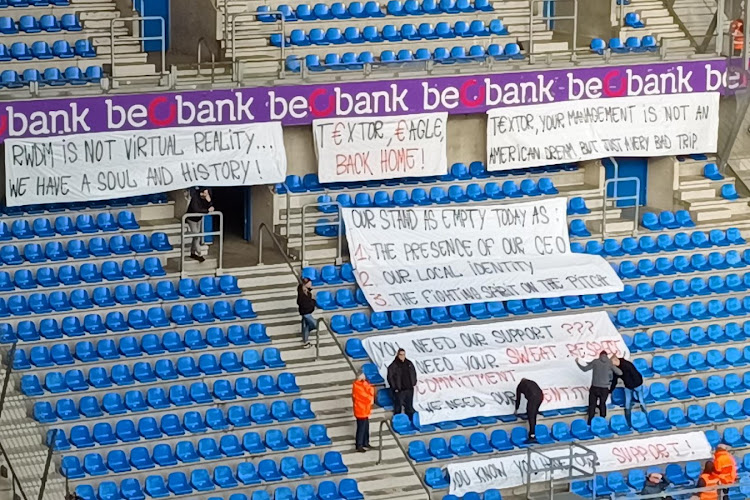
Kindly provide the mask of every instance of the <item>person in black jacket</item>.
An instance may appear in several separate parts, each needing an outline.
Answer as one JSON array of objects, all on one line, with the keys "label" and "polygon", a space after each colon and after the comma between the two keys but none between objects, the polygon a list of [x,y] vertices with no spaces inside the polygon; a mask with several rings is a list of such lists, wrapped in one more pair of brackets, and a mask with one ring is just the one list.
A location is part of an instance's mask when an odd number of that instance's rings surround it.
[{"label": "person in black jacket", "polygon": [[311,345],[308,339],[310,331],[317,329],[316,321],[312,315],[317,305],[312,294],[312,284],[310,278],[303,278],[298,287],[297,294],[297,302],[299,314],[301,315],[301,327],[303,347],[308,349]]},{"label": "person in black jacket", "polygon": [[412,362],[406,358],[405,349],[399,349],[396,357],[393,362],[389,365],[387,373],[387,380],[391,390],[394,402],[394,414],[399,414],[403,408],[406,415],[411,419],[414,413],[413,402],[414,387],[417,385],[417,376],[415,368]]},{"label": "person in black jacket", "polygon": [[[640,495],[646,496],[647,495],[656,495],[665,492],[670,487],[670,483],[661,473],[650,473],[648,476],[640,493]],[[672,500],[672,496],[665,495],[660,497],[653,497],[665,500]]]},{"label": "person in black jacket", "polygon": [[519,412],[520,402],[522,396],[527,399],[527,405],[526,410],[529,426],[529,436],[528,443],[536,443],[535,430],[537,418],[540,406],[543,400],[543,392],[536,382],[525,378],[522,378],[517,387],[515,405],[515,413]]},{"label": "person in black jacket", "polygon": [[[190,190],[190,199],[187,211],[189,213],[194,213],[207,214],[214,211],[210,190],[202,187],[195,187]],[[206,260],[200,253],[200,237],[193,237],[191,244],[191,257],[201,263]],[[190,232],[194,234],[201,232],[201,222],[203,217],[190,217],[186,219]]]},{"label": "person in black jacket", "polygon": [[642,412],[647,412],[643,390],[643,378],[633,363],[624,358],[619,358],[613,355],[611,359],[614,366],[618,367],[623,375],[615,375],[612,380],[610,392],[614,391],[619,378],[623,381],[625,396],[625,416],[629,425],[631,425],[632,409],[635,398],[639,402]]}]

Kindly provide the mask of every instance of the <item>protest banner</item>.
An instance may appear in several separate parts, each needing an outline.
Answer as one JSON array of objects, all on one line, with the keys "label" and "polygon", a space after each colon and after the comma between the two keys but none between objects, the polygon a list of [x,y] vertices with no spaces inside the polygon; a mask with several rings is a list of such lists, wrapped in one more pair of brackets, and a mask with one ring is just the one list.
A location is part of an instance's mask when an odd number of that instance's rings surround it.
[{"label": "protest banner", "polygon": [[286,174],[286,156],[280,123],[218,127],[197,127],[71,135],[46,138],[10,139],[5,142],[6,201],[7,206],[97,200],[165,192],[196,186],[243,186],[283,182]]},{"label": "protest banner", "polygon": [[621,97],[598,101],[572,101],[549,104],[493,109],[487,112],[487,168],[491,171],[505,170],[534,166],[567,163],[613,156],[641,157],[664,156],[680,154],[716,152],[719,120],[719,92],[703,92],[684,95]]},{"label": "protest banner", "polygon": [[[576,363],[577,358],[586,361],[594,359],[603,351],[623,357],[629,357],[629,351],[606,312],[599,312],[535,318],[526,320],[498,322],[487,324],[466,324],[456,327],[423,330],[417,332],[368,337],[363,340],[363,346],[383,377],[387,378],[387,367],[395,358],[399,348],[403,348],[416,367],[418,383],[415,389],[414,406],[420,415],[420,421],[426,424],[482,416],[511,415],[515,409],[515,389],[522,377],[536,381],[545,393],[541,411],[587,405],[592,373],[580,371]],[[520,410],[526,409],[524,400]]]},{"label": "protest banner", "polygon": [[[568,477],[569,451],[566,447],[552,450],[544,450],[544,456],[532,453],[530,465],[526,453],[518,453],[490,459],[455,463],[451,463],[446,466],[450,479],[450,494],[461,496],[470,492],[481,493],[490,489],[507,489],[525,485],[531,468],[531,483],[549,481],[550,474],[542,470],[549,467],[551,457],[560,460],[560,468],[553,473],[554,479],[563,479]],[[586,444],[586,447],[595,452],[597,458],[596,473],[619,471],[624,472],[632,468],[645,469],[652,466],[707,459],[712,456],[712,449],[703,431],[694,431],[680,434],[657,434],[650,437],[624,440],[607,440]],[[579,449],[574,449],[573,465],[587,473],[592,470],[591,460]],[[582,475],[577,471],[573,471],[574,476]]]},{"label": "protest banner", "polygon": [[443,175],[448,172],[446,151],[447,113],[420,114],[385,117],[330,119],[313,121],[313,133],[318,163],[318,176],[321,182],[343,182]]},{"label": "protest banner", "polygon": [[565,197],[513,204],[495,204],[476,206],[450,206],[403,208],[358,208],[342,209],[351,259],[357,282],[374,311],[385,311],[515,299],[557,297],[572,295],[623,291],[623,284],[609,264],[600,256],[571,253],[569,245]]}]

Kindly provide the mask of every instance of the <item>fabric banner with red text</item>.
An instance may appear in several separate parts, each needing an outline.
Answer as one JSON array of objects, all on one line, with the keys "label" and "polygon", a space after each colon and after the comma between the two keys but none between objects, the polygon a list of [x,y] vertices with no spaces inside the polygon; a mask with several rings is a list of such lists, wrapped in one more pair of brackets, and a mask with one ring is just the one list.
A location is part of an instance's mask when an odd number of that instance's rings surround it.
[{"label": "fabric banner with red text", "polygon": [[561,196],[537,201],[508,204],[495,203],[467,206],[458,205],[405,208],[348,208],[341,211],[356,281],[373,309],[377,312],[528,298],[548,298],[597,293],[621,292],[624,284],[610,265],[600,256],[571,252],[567,224],[567,200]]},{"label": "fabric banner with red text", "polygon": [[[606,312],[597,312],[480,324],[469,323],[461,326],[369,337],[363,340],[363,346],[382,376],[386,379],[388,365],[394,360],[399,348],[405,349],[407,357],[415,364],[418,382],[414,397],[414,406],[420,415],[420,421],[426,424],[482,416],[510,415],[515,411],[515,388],[522,378],[533,380],[542,388],[545,397],[540,410],[551,410],[587,405],[591,373],[582,371],[576,364],[576,357],[589,362],[603,351],[623,357],[629,357],[629,350]],[[525,410],[525,400],[520,409]]]},{"label": "fabric banner with red text", "polygon": [[[470,492],[481,493],[490,489],[507,489],[524,485],[529,478],[532,483],[549,481],[551,474],[543,469],[550,469],[550,458],[558,458],[560,467],[554,474],[554,478],[563,479],[568,476],[571,463],[569,458],[570,450],[566,447],[552,450],[545,449],[543,454],[533,454],[529,465],[527,453],[516,453],[485,460],[451,463],[446,466],[450,481],[450,494],[461,496]],[[602,440],[585,446],[596,454],[596,473],[626,471],[633,468],[646,469],[651,466],[707,459],[712,456],[712,449],[703,431],[696,431],[682,434],[658,434],[644,438],[624,440]],[[592,469],[591,455],[575,448],[572,463],[578,470],[573,472],[574,476],[582,475],[580,471],[589,473]]]},{"label": "fabric banner with red text", "polygon": [[320,120],[314,120],[312,125],[318,163],[318,175],[321,182],[330,183],[443,175],[447,173],[446,137],[447,133],[447,113],[425,113],[419,114],[383,117],[343,118]]}]

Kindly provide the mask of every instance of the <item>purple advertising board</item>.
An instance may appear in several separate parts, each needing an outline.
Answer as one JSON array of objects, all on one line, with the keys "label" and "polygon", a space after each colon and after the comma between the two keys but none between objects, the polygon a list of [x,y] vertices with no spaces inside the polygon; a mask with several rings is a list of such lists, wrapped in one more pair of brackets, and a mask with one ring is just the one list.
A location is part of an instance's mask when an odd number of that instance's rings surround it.
[{"label": "purple advertising board", "polygon": [[225,125],[278,121],[285,125],[306,125],[319,118],[395,115],[445,111],[452,114],[482,113],[493,108],[586,99],[715,91],[723,92],[744,85],[742,75],[726,77],[727,59],[719,59],[537,71],[510,72],[482,75],[469,75],[392,80],[196,91],[105,95],[93,97],[19,101],[0,104],[0,138],[39,137],[100,132],[154,129],[169,127]]}]

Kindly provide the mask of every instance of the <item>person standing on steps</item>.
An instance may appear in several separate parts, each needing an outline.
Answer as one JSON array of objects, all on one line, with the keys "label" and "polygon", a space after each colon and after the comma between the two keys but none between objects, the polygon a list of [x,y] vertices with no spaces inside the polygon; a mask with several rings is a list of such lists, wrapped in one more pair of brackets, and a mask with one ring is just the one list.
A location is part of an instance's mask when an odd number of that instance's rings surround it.
[{"label": "person standing on steps", "polygon": [[543,400],[543,392],[536,382],[525,378],[522,378],[517,387],[515,405],[515,414],[519,411],[521,396],[525,397],[527,401],[526,411],[529,427],[529,438],[527,442],[530,444],[536,443],[535,430],[537,418],[540,406]]},{"label": "person standing on steps", "polygon": [[364,371],[360,370],[353,384],[352,389],[353,412],[356,420],[356,429],[355,444],[357,452],[364,452],[371,447],[369,443],[369,419],[374,401],[375,393],[375,387],[367,381]]},{"label": "person standing on steps", "polygon": [[[189,213],[194,213],[207,214],[214,211],[211,194],[208,188],[200,187],[195,187],[190,190],[190,199],[187,211]],[[191,244],[191,258],[201,263],[205,261],[205,257],[202,256],[200,250],[200,236],[193,236]],[[186,220],[191,234],[201,233],[202,221],[203,217],[188,217]]]},{"label": "person standing on steps", "polygon": [[[722,485],[730,485],[736,483],[738,474],[737,464],[730,451],[730,446],[720,442],[716,447],[714,454],[714,467],[717,475]],[[722,489],[720,495],[723,500],[729,499],[728,491],[727,489]]]},{"label": "person standing on steps", "polygon": [[625,417],[629,425],[632,426],[632,408],[635,400],[638,401],[642,411],[646,413],[647,409],[643,392],[643,377],[633,363],[623,358],[619,358],[614,355],[610,358],[613,365],[621,370],[622,375],[613,375],[612,382],[610,388],[610,393],[613,392],[617,385],[619,378],[623,381],[625,397]]},{"label": "person standing on steps", "polygon": [[317,326],[316,321],[312,314],[317,306],[316,302],[312,294],[312,281],[308,278],[303,278],[298,287],[297,294],[297,300],[298,310],[301,317],[301,328],[303,347],[306,348],[312,347],[309,341],[309,333],[313,330],[317,330]]},{"label": "person standing on steps", "polygon": [[399,349],[396,357],[393,362],[389,365],[387,373],[387,380],[392,393],[394,404],[394,414],[399,414],[403,408],[406,415],[411,419],[414,413],[413,402],[414,387],[417,385],[417,376],[415,368],[412,362],[406,358],[405,349]]},{"label": "person standing on steps", "polygon": [[592,371],[592,379],[589,396],[588,412],[587,410],[589,426],[595,414],[598,406],[601,417],[606,417],[606,406],[610,388],[614,375],[622,376],[622,372],[618,367],[614,366],[606,351],[602,351],[597,359],[582,365],[580,359],[576,358],[576,362],[582,371]]},{"label": "person standing on steps", "polygon": [[705,463],[703,471],[700,475],[695,488],[715,488],[715,489],[700,492],[698,496],[699,500],[718,500],[719,496],[719,490],[716,488],[721,482],[719,477],[715,470],[714,462],[709,460]]}]

